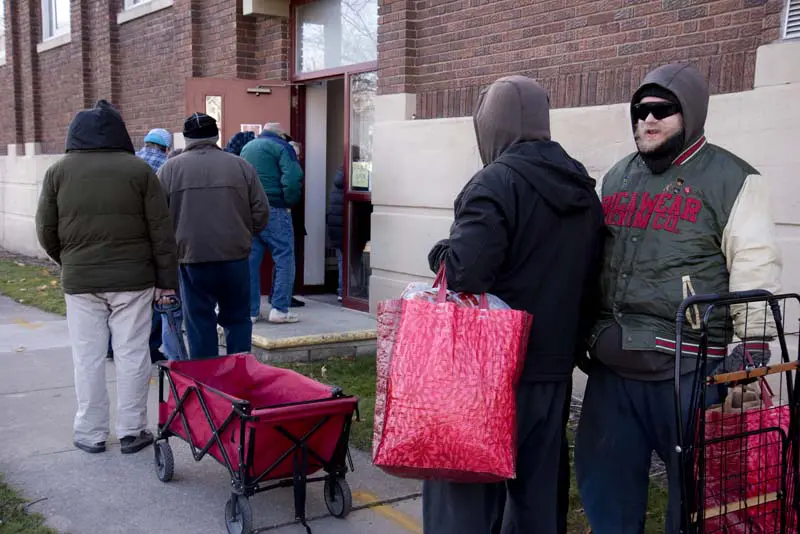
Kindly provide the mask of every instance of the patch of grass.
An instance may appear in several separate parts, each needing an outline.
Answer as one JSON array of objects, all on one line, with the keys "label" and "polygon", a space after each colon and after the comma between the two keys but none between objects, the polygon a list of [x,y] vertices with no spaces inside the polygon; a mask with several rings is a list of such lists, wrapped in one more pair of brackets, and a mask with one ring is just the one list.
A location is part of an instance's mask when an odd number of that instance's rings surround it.
[{"label": "patch of grass", "polygon": [[365,356],[356,358],[332,358],[325,361],[309,363],[301,363],[271,364],[278,366],[291,369],[323,383],[337,386],[342,388],[345,394],[357,396],[359,400],[360,421],[353,421],[351,429],[351,443],[354,447],[367,452],[371,452],[374,415],[376,376],[376,362],[374,357]]},{"label": "patch of grass", "polygon": [[2,474],[0,474],[0,534],[58,534],[55,530],[45,526],[45,518],[39,514],[29,513],[25,510],[25,505],[28,501],[21,497],[17,491],[4,483]]},{"label": "patch of grass", "polygon": [[66,307],[57,268],[34,265],[12,260],[0,260],[0,293],[9,297],[22,304],[33,306],[45,311],[62,315],[66,315]]}]

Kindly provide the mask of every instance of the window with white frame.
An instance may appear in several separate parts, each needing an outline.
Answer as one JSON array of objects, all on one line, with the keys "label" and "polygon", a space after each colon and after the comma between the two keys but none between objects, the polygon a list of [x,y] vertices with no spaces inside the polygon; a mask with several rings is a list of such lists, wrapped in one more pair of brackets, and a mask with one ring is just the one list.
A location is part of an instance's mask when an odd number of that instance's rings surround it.
[{"label": "window with white frame", "polygon": [[789,39],[796,38],[800,38],[800,0],[789,0],[788,3],[785,23],[784,28],[784,38]]},{"label": "window with white frame", "polygon": [[4,64],[6,61],[6,55],[5,14],[5,1],[0,0],[0,64]]},{"label": "window with white frame", "polygon": [[150,2],[150,0],[125,0],[125,8],[126,10],[145,3]]},{"label": "window with white frame", "polygon": [[65,34],[70,33],[70,0],[42,0],[42,13],[43,39],[45,40]]}]

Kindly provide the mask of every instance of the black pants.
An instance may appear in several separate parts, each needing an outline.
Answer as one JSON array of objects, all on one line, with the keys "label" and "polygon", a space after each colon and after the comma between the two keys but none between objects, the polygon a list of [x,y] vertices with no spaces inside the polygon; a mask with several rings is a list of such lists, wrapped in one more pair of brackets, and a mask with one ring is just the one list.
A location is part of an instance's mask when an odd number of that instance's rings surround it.
[{"label": "black pants", "polygon": [[569,459],[565,432],[571,388],[570,381],[520,384],[517,395],[518,443],[516,479],[496,484],[462,484],[427,480],[423,485],[423,521],[425,534],[558,534],[566,531],[566,515],[568,503],[569,475]]}]

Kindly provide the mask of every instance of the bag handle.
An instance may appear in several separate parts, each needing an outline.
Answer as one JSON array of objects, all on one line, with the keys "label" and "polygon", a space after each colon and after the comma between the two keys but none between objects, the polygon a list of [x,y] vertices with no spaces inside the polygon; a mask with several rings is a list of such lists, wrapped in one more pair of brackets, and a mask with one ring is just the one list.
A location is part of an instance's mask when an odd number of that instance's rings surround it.
[{"label": "bag handle", "polygon": [[[447,288],[447,281],[444,263],[442,263],[434,281],[434,288],[438,287],[439,289],[437,296],[437,303],[441,304],[446,302]],[[485,293],[481,293],[479,297],[479,308],[482,310],[488,310],[489,307],[488,302],[488,298]]]}]

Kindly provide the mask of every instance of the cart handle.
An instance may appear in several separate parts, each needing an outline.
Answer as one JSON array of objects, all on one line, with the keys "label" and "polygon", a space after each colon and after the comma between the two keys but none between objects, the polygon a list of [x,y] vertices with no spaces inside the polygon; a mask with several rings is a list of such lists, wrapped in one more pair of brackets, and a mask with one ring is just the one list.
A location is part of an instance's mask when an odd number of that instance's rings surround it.
[{"label": "cart handle", "polygon": [[[682,301],[676,314],[677,334],[680,335],[683,327],[685,312],[692,306],[698,304],[705,304],[733,301],[770,298],[774,296],[770,291],[760,289],[750,290],[717,294],[703,294],[693,295]],[[680,350],[680,344],[675,349]]]},{"label": "cart handle", "polygon": [[774,297],[773,293],[763,289],[758,289],[718,294],[703,294],[693,295],[682,301],[676,314],[676,337],[674,378],[677,433],[678,441],[677,450],[680,454],[683,443],[682,408],[680,389],[681,365],[683,341],[683,328],[687,309],[697,304],[728,303],[737,303],[741,301],[759,300],[761,299],[770,300]]}]

